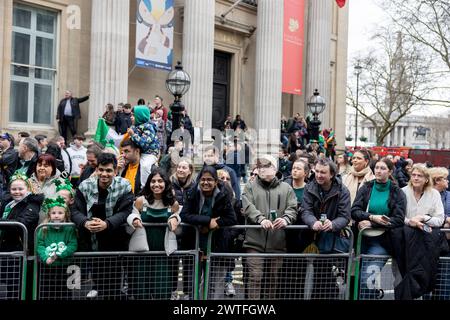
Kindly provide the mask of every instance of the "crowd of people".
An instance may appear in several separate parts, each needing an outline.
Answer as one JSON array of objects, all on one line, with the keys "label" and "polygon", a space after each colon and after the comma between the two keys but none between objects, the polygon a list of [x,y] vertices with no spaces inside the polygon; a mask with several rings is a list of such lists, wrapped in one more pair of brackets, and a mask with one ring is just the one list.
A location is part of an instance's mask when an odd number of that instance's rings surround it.
[{"label": "crowd of people", "polygon": [[[76,134],[69,117],[78,117],[70,109],[70,97],[59,105],[58,120],[71,128],[73,142],[66,147],[67,130],[62,130],[62,135],[50,140],[44,134],[33,137],[22,131],[17,138],[7,132],[0,135],[1,198],[0,221],[23,222],[31,236],[41,223],[73,222],[77,229],[59,229],[50,225],[40,230],[35,245],[33,236],[28,237],[28,247],[31,251],[36,245],[39,259],[48,266],[57,265],[78,251],[132,251],[130,240],[139,229],[146,230],[146,250],[165,250],[169,255],[178,249],[165,240],[166,232],[178,239],[177,244],[183,248],[193,247],[193,237],[191,232],[180,227],[180,223],[198,226],[200,231],[200,252],[205,253],[208,233],[214,229],[213,250],[228,252],[236,249],[237,239],[244,239],[239,250],[246,253],[301,253],[315,241],[320,253],[346,252],[351,246],[346,228],[351,227],[355,233],[368,227],[382,227],[385,232],[364,238],[362,253],[393,255],[397,262],[396,295],[399,299],[420,297],[432,289],[431,278],[417,286],[410,285],[418,271],[404,259],[419,254],[434,262],[442,252],[430,247],[439,241],[439,228],[450,226],[450,193],[448,189],[448,169],[432,168],[398,157],[379,158],[364,148],[351,154],[336,154],[333,129],[324,130],[319,141],[309,139],[308,121],[298,114],[288,121],[282,120],[281,146],[278,158],[268,155],[258,156],[256,163],[250,165],[249,156],[254,151],[245,143],[239,143],[238,138],[248,127],[238,114],[233,122],[231,115],[224,124],[224,129],[234,130],[233,140],[227,142],[223,152],[211,144],[202,149],[203,165],[197,173],[192,162],[192,150],[184,148],[183,140],[171,141],[171,115],[157,95],[152,106],[141,99],[136,106],[122,104],[116,109],[109,103],[102,117],[107,125],[123,136],[119,150]],[[269,260],[255,256],[244,261],[248,272],[248,299],[276,298],[279,271],[283,265],[283,258]],[[0,251],[17,251],[23,246],[21,233],[16,230],[0,230]],[[228,264],[223,286],[226,295],[234,295],[232,266]],[[180,126],[193,136],[193,127],[187,113],[183,111]],[[237,224],[261,225],[261,229],[251,229],[241,232],[224,228]],[[282,229],[289,225],[308,225],[309,231],[286,232]],[[142,223],[168,223],[166,230],[145,229]],[[321,294],[323,277],[315,280],[313,296]],[[369,271],[364,269],[362,286],[367,286]],[[267,276],[272,289],[265,291],[263,284]],[[434,265],[429,264],[429,275],[437,272]],[[173,288],[161,296],[169,298]],[[425,239],[428,234],[434,236],[433,241]]]}]

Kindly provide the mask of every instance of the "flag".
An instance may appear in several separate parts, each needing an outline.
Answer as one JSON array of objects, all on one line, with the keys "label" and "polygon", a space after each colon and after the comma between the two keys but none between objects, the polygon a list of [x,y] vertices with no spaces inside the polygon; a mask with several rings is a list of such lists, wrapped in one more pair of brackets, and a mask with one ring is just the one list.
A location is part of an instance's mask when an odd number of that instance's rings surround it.
[{"label": "flag", "polygon": [[336,0],[337,5],[341,8],[345,6],[346,0]]},{"label": "flag", "polygon": [[124,136],[117,133],[117,132],[107,125],[104,118],[99,118],[96,131],[94,138],[94,142],[95,141],[101,144],[106,147],[108,145],[112,146],[113,145],[117,148],[119,147],[122,140]]}]

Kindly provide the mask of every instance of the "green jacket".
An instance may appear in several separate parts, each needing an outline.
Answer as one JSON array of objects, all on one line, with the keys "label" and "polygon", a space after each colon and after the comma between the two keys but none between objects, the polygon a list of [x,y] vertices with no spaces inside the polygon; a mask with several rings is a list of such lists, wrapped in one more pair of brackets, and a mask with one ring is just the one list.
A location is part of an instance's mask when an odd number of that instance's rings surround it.
[{"label": "green jacket", "polygon": [[[268,187],[264,185],[258,176],[254,181],[247,184],[242,195],[242,204],[247,224],[259,225],[265,219],[271,220],[270,213],[271,210],[276,210],[277,214],[277,218],[284,218],[290,226],[297,220],[297,200],[294,191],[290,185],[275,178]],[[262,229],[247,229],[243,247],[254,249],[260,252],[274,253],[286,251],[285,230],[271,230],[267,231]]]},{"label": "green jacket", "polygon": [[[77,249],[77,239],[75,227],[65,226],[67,227],[61,227],[58,229],[51,227],[47,227],[46,230],[42,229],[38,230],[37,244],[36,242],[37,249],[37,253],[40,259],[45,263],[53,250],[58,257],[52,265],[63,265],[65,259],[73,255]],[[60,246],[62,242],[65,246]],[[58,243],[60,245],[58,251]]]}]

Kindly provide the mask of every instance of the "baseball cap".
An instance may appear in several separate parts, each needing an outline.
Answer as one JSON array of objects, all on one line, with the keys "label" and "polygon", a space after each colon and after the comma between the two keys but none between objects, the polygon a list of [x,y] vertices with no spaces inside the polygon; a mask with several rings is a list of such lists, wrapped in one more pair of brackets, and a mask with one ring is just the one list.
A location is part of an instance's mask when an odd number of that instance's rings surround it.
[{"label": "baseball cap", "polygon": [[14,146],[14,137],[8,133],[2,133],[4,134],[0,134],[0,139],[7,140],[9,140]]}]

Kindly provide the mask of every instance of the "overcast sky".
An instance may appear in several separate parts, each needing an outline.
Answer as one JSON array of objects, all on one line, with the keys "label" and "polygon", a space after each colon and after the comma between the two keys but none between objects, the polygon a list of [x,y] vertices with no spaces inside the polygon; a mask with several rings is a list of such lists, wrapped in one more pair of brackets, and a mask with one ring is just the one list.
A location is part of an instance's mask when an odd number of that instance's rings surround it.
[{"label": "overcast sky", "polygon": [[[348,62],[349,76],[353,71],[353,59],[359,55],[371,50],[371,43],[369,39],[371,31],[375,29],[383,24],[387,23],[388,19],[387,15],[377,6],[377,0],[347,0],[350,12],[349,21],[349,32],[348,55]],[[415,112],[413,114],[427,114],[431,113],[436,114],[448,113],[450,108],[440,107],[442,108],[432,107],[434,109]]]}]

